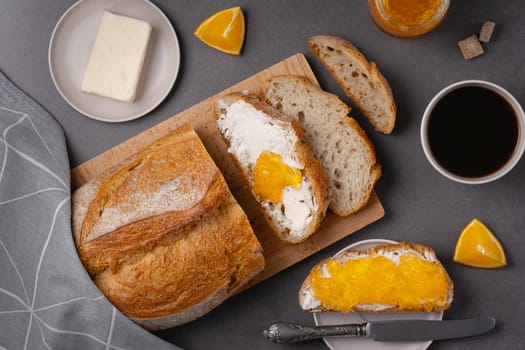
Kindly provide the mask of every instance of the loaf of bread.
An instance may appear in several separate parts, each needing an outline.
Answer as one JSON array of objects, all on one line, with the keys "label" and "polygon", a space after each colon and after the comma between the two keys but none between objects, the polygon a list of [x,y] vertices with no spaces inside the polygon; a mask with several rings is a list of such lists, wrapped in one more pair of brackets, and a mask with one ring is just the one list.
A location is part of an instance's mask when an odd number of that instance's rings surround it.
[{"label": "loaf of bread", "polygon": [[339,37],[324,35],[318,35],[310,38],[308,44],[311,49],[329,71],[345,92],[368,118],[376,130],[387,134],[391,133],[395,125],[396,115],[396,107],[389,84],[379,71],[374,62],[368,62],[364,55],[351,43]]},{"label": "loaf of bread", "polygon": [[264,263],[261,246],[253,232],[246,216],[230,192],[223,177],[190,125],[187,124],[82,186],[73,194],[73,229],[80,258],[96,284],[111,302],[131,319],[149,329],[156,330],[186,323],[210,311],[263,269]]},{"label": "loaf of bread", "polygon": [[267,102],[283,113],[296,119],[305,129],[305,139],[312,149],[316,157],[324,167],[329,177],[330,209],[336,214],[345,216],[356,212],[368,202],[375,184],[381,175],[381,167],[376,161],[376,155],[374,147],[355,119],[348,116],[350,108],[335,95],[325,92],[304,77],[290,76],[278,76],[270,79],[264,87],[264,97]]},{"label": "loaf of bread", "polygon": [[325,215],[328,203],[327,198],[327,178],[324,169],[315,158],[310,149],[302,140],[304,132],[300,125],[292,118],[283,116],[270,106],[253,96],[246,96],[238,94],[232,94],[220,98],[217,103],[217,126],[228,146],[228,151],[237,165],[245,181],[258,203],[267,221],[279,238],[286,242],[295,243],[303,241],[313,234],[319,226]]},{"label": "loaf of bread", "polygon": [[403,242],[398,244],[382,245],[362,251],[347,251],[335,257],[322,261],[313,268],[301,287],[299,293],[299,302],[302,309],[307,311],[372,312],[430,312],[446,310],[451,304],[453,299],[453,285],[451,279],[431,248],[422,245]]}]

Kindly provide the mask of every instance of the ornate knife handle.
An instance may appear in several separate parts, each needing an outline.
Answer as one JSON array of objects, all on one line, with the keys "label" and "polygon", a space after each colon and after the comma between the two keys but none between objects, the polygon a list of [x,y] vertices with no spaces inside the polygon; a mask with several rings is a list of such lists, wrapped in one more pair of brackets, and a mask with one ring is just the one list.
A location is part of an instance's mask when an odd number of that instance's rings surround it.
[{"label": "ornate knife handle", "polygon": [[339,336],[343,335],[350,336],[366,336],[366,324],[353,324],[333,326],[324,326],[312,327],[296,324],[284,322],[279,322],[271,325],[267,329],[263,331],[263,335],[267,338],[277,343],[295,343],[320,338],[326,336]]}]

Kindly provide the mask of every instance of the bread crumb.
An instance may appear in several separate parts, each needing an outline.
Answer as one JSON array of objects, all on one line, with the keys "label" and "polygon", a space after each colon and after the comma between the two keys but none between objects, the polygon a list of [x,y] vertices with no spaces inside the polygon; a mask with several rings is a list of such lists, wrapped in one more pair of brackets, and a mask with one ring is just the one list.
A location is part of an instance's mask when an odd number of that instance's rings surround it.
[{"label": "bread crumb", "polygon": [[489,42],[493,33],[495,27],[495,23],[490,21],[485,21],[487,22],[484,22],[481,28],[479,37],[479,41],[487,43]]},{"label": "bread crumb", "polygon": [[483,47],[482,46],[476,35],[472,35],[460,41],[458,41],[458,45],[465,60],[469,60],[480,55],[484,53]]}]

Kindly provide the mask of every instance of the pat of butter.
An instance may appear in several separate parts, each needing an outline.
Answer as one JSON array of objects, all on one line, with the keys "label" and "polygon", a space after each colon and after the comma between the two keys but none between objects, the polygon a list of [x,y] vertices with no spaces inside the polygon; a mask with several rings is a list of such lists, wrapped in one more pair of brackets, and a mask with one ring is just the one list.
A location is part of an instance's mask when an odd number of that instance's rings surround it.
[{"label": "pat of butter", "polygon": [[135,98],[139,81],[147,51],[148,44],[152,28],[147,22],[124,16],[117,15],[105,10],[95,40],[83,79],[81,88],[82,92],[92,93],[125,102],[133,102]]}]

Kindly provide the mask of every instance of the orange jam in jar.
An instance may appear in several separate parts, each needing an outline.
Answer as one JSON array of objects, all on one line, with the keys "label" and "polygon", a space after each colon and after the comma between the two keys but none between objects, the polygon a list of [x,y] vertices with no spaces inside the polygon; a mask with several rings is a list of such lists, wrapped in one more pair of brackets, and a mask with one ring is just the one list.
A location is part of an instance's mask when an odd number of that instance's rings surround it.
[{"label": "orange jam in jar", "polygon": [[398,37],[414,37],[422,35],[434,29],[443,19],[449,7],[450,0],[368,0],[370,13],[373,20],[378,27],[386,33]]}]

